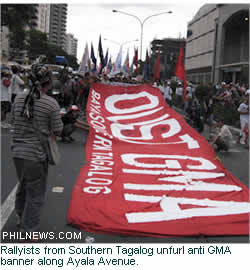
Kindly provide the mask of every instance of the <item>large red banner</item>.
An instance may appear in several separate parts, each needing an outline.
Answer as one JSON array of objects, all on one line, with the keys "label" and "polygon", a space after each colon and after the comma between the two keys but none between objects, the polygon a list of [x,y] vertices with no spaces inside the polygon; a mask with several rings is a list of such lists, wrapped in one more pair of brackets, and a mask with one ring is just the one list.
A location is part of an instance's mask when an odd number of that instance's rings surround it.
[{"label": "large red banner", "polygon": [[86,231],[104,232],[134,235],[167,236],[218,235],[249,235],[249,214],[250,210],[249,195],[249,189],[230,173],[217,158],[212,148],[204,138],[186,123],[183,117],[168,107],[160,92],[155,88],[147,85],[133,86],[117,86],[105,85],[95,83],[92,87],[89,97],[87,111],[88,122],[90,126],[89,135],[86,147],[86,159],[88,163],[81,170],[73,190],[68,215],[68,222]]}]

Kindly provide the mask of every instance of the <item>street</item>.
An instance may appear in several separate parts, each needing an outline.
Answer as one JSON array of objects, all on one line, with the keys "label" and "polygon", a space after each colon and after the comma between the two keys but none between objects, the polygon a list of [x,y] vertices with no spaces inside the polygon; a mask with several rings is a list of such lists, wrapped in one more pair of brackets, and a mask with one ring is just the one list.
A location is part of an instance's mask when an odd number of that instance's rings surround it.
[{"label": "street", "polygon": [[[44,243],[84,243],[87,236],[92,237],[89,241],[93,241],[97,243],[192,243],[222,243],[226,242],[235,243],[244,243],[249,242],[248,236],[229,236],[209,237],[205,236],[197,237],[158,238],[150,237],[141,237],[100,234],[81,231],[67,224],[67,213],[73,187],[79,173],[80,169],[85,163],[85,145],[89,131],[77,130],[74,135],[75,141],[69,145],[61,142],[59,137],[58,143],[61,153],[61,161],[59,166],[51,166],[49,172],[46,201],[41,220],[41,231],[46,235],[42,241]],[[13,210],[15,190],[17,182],[17,178],[13,162],[11,156],[10,147],[11,139],[9,129],[2,129],[1,140],[1,150],[2,160],[1,164],[2,168],[1,173],[1,194],[2,216],[2,243],[11,243],[18,242],[14,236],[10,237],[10,233],[14,233],[18,231],[16,225],[17,219]],[[241,145],[237,144],[235,135],[234,142],[232,149],[228,152],[219,152],[218,155],[225,167],[229,171],[246,185],[249,186],[249,177],[248,173],[249,169],[249,151]],[[207,128],[202,134],[207,137]]]}]

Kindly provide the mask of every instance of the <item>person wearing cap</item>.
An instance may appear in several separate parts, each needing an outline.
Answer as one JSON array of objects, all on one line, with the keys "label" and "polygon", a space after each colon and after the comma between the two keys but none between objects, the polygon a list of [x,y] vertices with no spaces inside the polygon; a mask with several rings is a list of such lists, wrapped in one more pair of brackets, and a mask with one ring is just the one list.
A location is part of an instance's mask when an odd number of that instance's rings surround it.
[{"label": "person wearing cap", "polygon": [[61,135],[62,141],[62,142],[66,143],[70,143],[74,141],[74,138],[71,136],[74,131],[78,128],[86,130],[90,129],[89,128],[88,124],[84,122],[79,120],[79,110],[78,106],[74,105],[72,105],[67,113],[62,115],[62,121],[64,125],[63,130]]},{"label": "person wearing cap", "polygon": [[11,106],[10,99],[11,101],[10,90],[10,81],[9,76],[10,78],[10,73],[8,69],[3,67],[1,67],[1,127],[4,128],[9,128],[9,124],[6,121],[6,116],[11,110]]},{"label": "person wearing cap", "polygon": [[222,121],[221,119],[217,121],[217,125],[219,129],[219,132],[217,136],[213,139],[210,137],[211,144],[212,146],[216,146],[216,151],[225,150],[223,151],[228,151],[232,144],[233,138],[233,137],[227,125],[224,124],[223,119]]},{"label": "person wearing cap", "polygon": [[[18,219],[17,225],[19,226],[20,232],[24,234],[29,233],[38,232],[40,227],[40,219],[42,210],[44,203],[47,184],[48,170],[48,156],[40,137],[39,133],[36,129],[40,129],[40,133],[53,134],[57,136],[61,134],[63,127],[60,112],[60,107],[55,99],[46,94],[52,86],[52,76],[51,72],[46,66],[35,64],[32,68],[30,79],[32,82],[32,88],[28,91],[17,95],[14,101],[12,111],[12,119],[13,127],[11,151],[18,178],[19,184],[16,194],[15,209]],[[25,239],[24,242],[35,241],[39,241],[38,237],[33,239]]]},{"label": "person wearing cap", "polygon": [[221,82],[221,84],[219,88],[218,88],[216,93],[214,97],[214,99],[219,100],[219,101],[223,100],[225,94],[227,87],[226,89],[226,84],[225,82]]},{"label": "person wearing cap", "polygon": [[186,114],[187,110],[190,105],[191,102],[192,104],[192,89],[189,83],[188,86],[186,88],[186,97],[184,105],[184,114]]},{"label": "person wearing cap", "polygon": [[13,74],[11,80],[10,90],[11,96],[11,102],[13,103],[15,99],[16,95],[17,95],[23,91],[24,84],[25,84],[23,80],[20,78],[19,74],[18,70],[19,71],[17,66],[12,66],[12,69],[11,67]]},{"label": "person wearing cap", "polygon": [[179,81],[176,89],[176,100],[177,104],[175,104],[179,107],[182,107],[183,99],[183,89],[181,81],[180,83]]},{"label": "person wearing cap", "polygon": [[164,89],[164,98],[169,106],[172,107],[172,99],[173,91],[171,87],[171,82],[169,81],[166,82],[165,80]]}]

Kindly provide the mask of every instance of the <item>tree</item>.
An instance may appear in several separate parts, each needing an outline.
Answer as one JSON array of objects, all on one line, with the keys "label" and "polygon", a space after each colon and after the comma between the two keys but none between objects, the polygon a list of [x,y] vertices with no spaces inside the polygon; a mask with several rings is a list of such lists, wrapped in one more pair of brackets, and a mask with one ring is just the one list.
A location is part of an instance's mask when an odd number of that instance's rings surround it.
[{"label": "tree", "polygon": [[64,50],[57,46],[52,44],[48,44],[48,49],[46,53],[45,52],[47,59],[47,63],[52,64],[56,64],[56,56],[65,56],[68,62],[68,65],[72,67],[74,69],[78,69],[79,65],[78,65],[76,57],[71,55],[68,55]]},{"label": "tree", "polygon": [[37,4],[2,4],[1,7],[1,26],[7,26],[9,29],[10,46],[13,48],[12,54],[13,58],[20,50],[24,50],[26,45],[25,43],[26,37],[26,30],[28,26],[31,30],[35,26],[35,22],[37,10]]},{"label": "tree", "polygon": [[35,60],[39,55],[47,54],[46,53],[48,50],[48,41],[47,34],[37,30],[33,29],[32,29],[26,33],[28,37],[27,40],[27,44],[26,49],[27,47],[28,54],[31,60]]},{"label": "tree", "polygon": [[71,55],[67,55],[66,57],[69,63],[69,67],[70,65],[73,69],[78,70],[79,66],[79,64],[77,62],[77,58],[75,56]]}]

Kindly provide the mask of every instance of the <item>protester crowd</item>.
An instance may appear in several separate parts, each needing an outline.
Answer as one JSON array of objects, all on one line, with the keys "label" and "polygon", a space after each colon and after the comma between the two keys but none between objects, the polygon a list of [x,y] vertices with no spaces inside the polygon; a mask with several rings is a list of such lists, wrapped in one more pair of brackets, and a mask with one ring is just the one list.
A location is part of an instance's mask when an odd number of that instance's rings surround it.
[{"label": "protester crowd", "polygon": [[[248,105],[249,86],[245,84],[233,83],[226,84],[225,82],[218,83],[214,85],[210,84],[204,85],[187,82],[185,94],[185,98],[183,98],[184,92],[184,84],[180,81],[174,81],[168,80],[162,81],[158,80],[157,82],[146,81],[140,76],[135,77],[125,76],[122,72],[113,77],[106,74],[97,75],[87,72],[83,75],[78,73],[74,73],[73,70],[65,65],[63,69],[58,73],[53,75],[52,87],[47,94],[53,97],[57,100],[60,107],[62,116],[68,113],[72,115],[72,107],[79,112],[74,113],[74,117],[63,117],[63,119],[67,119],[71,118],[71,125],[76,121],[72,118],[82,118],[84,124],[80,124],[81,128],[87,129],[88,125],[86,121],[86,107],[91,84],[94,82],[117,85],[122,84],[132,84],[134,85],[143,83],[150,84],[159,89],[170,107],[173,105],[183,110],[185,118],[189,124],[199,132],[203,132],[204,124],[208,124],[211,130],[213,123],[218,120],[222,120],[226,124],[242,128],[238,142],[244,144],[248,141]],[[19,68],[16,66],[12,66],[11,70],[2,65],[1,72],[2,77],[1,86],[1,120],[2,118],[1,127],[6,128],[12,127],[6,118],[6,114],[9,112],[17,94],[30,87],[31,82],[29,81],[30,71]],[[70,140],[66,135],[62,137],[62,142],[72,142],[72,136]],[[69,124],[69,120],[66,120],[67,124]],[[74,131],[74,128],[69,130]]]},{"label": "protester crowd", "polygon": [[250,91],[249,86],[245,84],[237,84],[221,82],[214,85],[210,84],[206,85],[196,84],[192,82],[187,82],[185,94],[185,98],[183,97],[184,93],[184,85],[180,82],[167,80],[163,82],[158,81],[153,85],[161,91],[166,101],[170,107],[173,105],[178,108],[183,110],[186,121],[201,134],[204,128],[204,124],[208,124],[210,133],[212,131],[212,127],[215,127],[216,122],[222,122],[226,125],[230,125],[241,129],[240,135],[238,138],[238,143],[243,144],[248,144],[249,107],[248,103]]},{"label": "protester crowd", "polygon": [[12,154],[20,185],[17,190],[15,208],[18,219],[18,225],[22,233],[37,231],[40,224],[40,215],[44,202],[49,160],[40,135],[46,131],[46,136],[51,135],[61,137],[61,143],[72,143],[75,139],[71,136],[77,128],[85,130],[90,129],[86,120],[86,107],[92,82],[115,85],[124,85],[149,84],[161,92],[169,107],[175,106],[183,110],[184,116],[188,124],[201,133],[205,123],[211,127],[217,122],[218,132],[216,136],[209,138],[210,143],[218,150],[228,151],[231,146],[232,135],[227,125],[225,114],[229,108],[239,119],[241,131],[238,141],[242,144],[248,144],[249,106],[248,102],[249,92],[248,85],[230,84],[223,82],[219,84],[203,86],[188,82],[185,89],[182,82],[169,80],[153,82],[143,80],[140,76],[133,78],[120,73],[115,76],[110,76],[106,74],[94,75],[88,72],[84,74],[74,73],[72,69],[66,66],[58,73],[52,73],[47,66],[37,64],[32,66],[30,70],[24,70],[17,66],[8,67],[1,66],[1,127],[12,129]]}]

